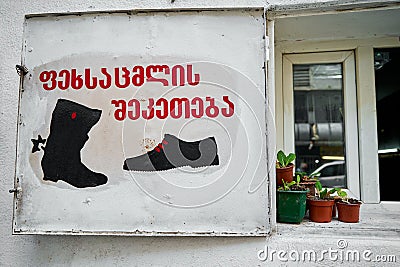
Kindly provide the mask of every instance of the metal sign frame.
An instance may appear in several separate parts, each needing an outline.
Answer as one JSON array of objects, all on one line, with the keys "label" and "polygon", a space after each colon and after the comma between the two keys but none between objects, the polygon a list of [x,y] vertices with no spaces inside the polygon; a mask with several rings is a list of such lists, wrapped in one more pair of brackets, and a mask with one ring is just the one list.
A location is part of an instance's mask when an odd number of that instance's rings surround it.
[{"label": "metal sign frame", "polygon": [[[21,64],[17,69],[21,77],[18,119],[17,152],[14,197],[13,234],[83,235],[190,236],[266,236],[270,230],[270,222],[267,218],[267,211],[270,207],[267,184],[268,176],[267,165],[268,159],[266,144],[266,115],[268,108],[265,104],[267,85],[266,73],[267,55],[265,8],[198,9],[178,10],[144,10],[55,14],[38,14],[26,15]],[[65,161],[60,159],[62,163],[54,165],[55,158],[61,157],[55,150],[60,149],[60,143],[65,141],[63,134],[69,134],[67,129],[63,128],[62,134],[54,134],[54,128],[61,113],[70,108],[74,109],[69,118],[74,120],[85,113],[86,123],[92,124],[82,134],[82,138],[77,141],[82,143],[80,147],[82,156],[76,156],[91,166],[105,165],[106,160],[99,164],[86,156],[98,153],[92,144],[90,152],[83,152],[86,148],[85,142],[92,142],[98,133],[92,126],[100,122],[104,126],[104,116],[115,119],[111,124],[116,125],[119,119],[128,119],[133,113],[126,112],[122,117],[118,98],[111,101],[113,113],[104,109],[100,119],[99,106],[102,99],[92,98],[89,86],[95,79],[82,80],[88,88],[86,98],[80,98],[72,83],[79,84],[79,75],[73,72],[86,70],[84,65],[90,62],[104,73],[102,67],[107,66],[116,67],[138,59],[126,54],[124,48],[113,50],[114,56],[99,54],[101,48],[90,55],[82,53],[85,49],[83,44],[89,47],[94,44],[85,41],[67,51],[54,47],[54,51],[48,48],[57,44],[63,49],[62,39],[72,37],[70,24],[81,20],[84,27],[90,19],[95,23],[97,19],[116,20],[115,24],[106,26],[117,27],[119,19],[143,19],[138,23],[151,22],[142,25],[149,26],[148,45],[152,43],[160,32],[157,28],[150,28],[155,25],[154,20],[160,19],[163,23],[168,24],[166,18],[181,16],[201,17],[206,15],[211,19],[228,18],[228,22],[235,22],[235,16],[239,16],[259,33],[258,39],[250,39],[247,43],[256,51],[249,58],[261,58],[255,63],[260,65],[260,69],[254,73],[255,68],[246,63],[238,62],[242,59],[228,59],[222,52],[220,60],[211,51],[207,62],[200,57],[208,53],[200,52],[191,58],[187,52],[182,58],[162,57],[172,71],[181,71],[181,66],[186,67],[188,84],[180,84],[177,76],[168,81],[179,87],[196,85],[196,75],[203,75],[210,80],[204,81],[205,91],[210,87],[230,89],[231,95],[218,94],[220,102],[226,105],[221,123],[233,113],[235,103],[235,111],[240,110],[238,121],[246,120],[244,128],[248,128],[249,134],[246,138],[249,145],[236,148],[248,153],[250,160],[242,168],[243,173],[224,194],[208,188],[206,194],[215,194],[213,201],[200,200],[187,193],[182,193],[182,198],[171,199],[170,195],[164,192],[155,193],[147,191],[155,184],[148,185],[134,175],[130,186],[121,187],[118,193],[100,186],[118,176],[107,174],[107,179],[95,172],[78,162],[74,169],[80,170],[87,176],[95,177],[93,185],[80,181],[67,181],[68,185],[56,180],[61,179],[59,173],[72,173],[69,168],[62,169]],[[123,200],[139,200],[136,209],[147,214],[134,221],[135,215],[125,215],[130,212],[126,207],[119,212],[110,200],[116,200],[117,206],[125,205]],[[146,59],[138,63],[149,69],[157,70],[160,65],[150,65],[154,60],[154,54],[149,52]],[[210,40],[218,40],[225,37],[222,33],[231,26],[211,31]],[[132,131],[128,123],[122,129],[122,144],[132,144],[125,136]],[[54,29],[44,27],[47,31],[43,33],[47,38],[38,35],[38,26],[44,20],[45,26],[56,25]],[[186,140],[200,140],[200,136],[182,128]],[[226,37],[242,41],[241,45],[246,43],[240,35],[228,30]],[[146,48],[151,51],[155,46],[155,51],[172,51],[153,42],[154,47]],[[135,197],[120,198],[118,194],[132,193],[132,188],[136,188]],[[196,173],[206,178],[217,176],[217,172],[208,173],[206,168],[206,174]],[[51,175],[46,175],[46,168],[48,173],[57,169],[57,179],[52,180]],[[213,22],[199,19],[198,24],[210,26]],[[100,198],[104,203],[111,203],[109,207],[97,207]],[[151,75],[146,79],[163,80],[163,76]],[[56,29],[63,22],[65,33],[61,34]],[[192,74],[193,81],[189,79],[189,70],[193,72],[195,68],[201,72]],[[142,86],[142,92],[152,92],[152,87]],[[260,146],[256,149],[251,146],[258,142],[256,137],[261,137]],[[221,145],[221,138],[213,142],[205,138],[208,143]],[[101,137],[110,130],[106,127],[102,126]],[[236,160],[240,157],[231,151],[230,159]],[[51,77],[51,71],[57,71],[57,80]],[[138,101],[149,96],[144,93],[137,97]],[[124,151],[124,155],[137,153],[137,151]],[[51,156],[44,164],[44,153]],[[209,40],[197,40],[200,46]],[[217,125],[203,131],[203,135],[211,129],[216,129]],[[110,184],[117,187],[122,185],[114,181]],[[207,184],[198,184],[198,188],[206,188]],[[218,87],[213,79],[222,80]],[[107,229],[105,225],[112,224],[118,220],[116,224]],[[87,28],[83,27],[79,29],[84,35]],[[224,126],[230,135],[232,130],[228,126]],[[37,178],[44,174],[46,182]],[[188,203],[180,202],[186,198],[191,199]],[[237,211],[235,206],[248,208]],[[250,55],[252,49],[242,49]],[[210,108],[209,118],[215,118]],[[59,200],[66,197],[72,196],[68,201]],[[210,178],[209,184],[219,182]],[[245,138],[239,132],[236,138]],[[167,182],[176,182],[171,176]],[[37,48],[42,44],[47,50]],[[60,78],[70,78],[68,83]],[[181,188],[191,188],[186,183]],[[203,95],[207,101],[212,97]],[[70,131],[79,131],[80,126]],[[240,193],[246,192],[245,197],[241,197]],[[110,151],[110,146],[105,145],[106,150]],[[50,31],[55,39],[49,38]],[[221,41],[221,44],[226,45],[228,41]],[[70,52],[77,50],[77,56]],[[124,73],[124,67],[117,70]],[[224,159],[220,154],[220,161],[223,163]],[[215,165],[214,161],[205,167]],[[149,146],[157,150],[151,142]],[[232,215],[233,211],[242,215]],[[197,98],[195,93],[190,100]],[[170,221],[163,217],[171,216]],[[41,131],[35,129],[39,124]],[[258,157],[252,159],[254,152]],[[179,65],[185,59],[187,63]],[[106,218],[115,218],[109,222]],[[244,91],[242,87],[251,88]],[[222,145],[221,154],[225,151]],[[45,116],[44,122],[39,120]],[[62,123],[62,127],[70,127]],[[56,84],[53,88],[52,79]],[[177,44],[172,41],[172,47]],[[230,171],[228,166],[224,171]],[[197,24],[192,25],[196,30]],[[49,134],[40,136],[44,132]],[[121,193],[121,189],[128,190]],[[216,222],[209,222],[214,218]],[[42,91],[36,92],[39,87]],[[234,82],[230,82],[234,76]],[[43,156],[41,160],[38,154]],[[112,158],[109,164],[113,164]],[[44,207],[46,211],[39,209]],[[250,218],[247,222],[244,218]],[[67,69],[72,66],[78,67]]]}]

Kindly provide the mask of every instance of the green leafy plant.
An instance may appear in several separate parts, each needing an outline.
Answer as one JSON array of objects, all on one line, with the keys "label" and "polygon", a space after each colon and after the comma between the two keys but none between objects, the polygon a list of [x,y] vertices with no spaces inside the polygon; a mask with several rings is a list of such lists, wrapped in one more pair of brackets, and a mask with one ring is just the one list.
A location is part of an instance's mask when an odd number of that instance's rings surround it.
[{"label": "green leafy plant", "polygon": [[344,191],[340,188],[335,188],[336,190],[337,195],[343,200],[345,201],[346,200],[347,202],[348,197],[347,192]]},{"label": "green leafy plant", "polygon": [[309,175],[308,176],[306,172],[295,172],[296,177],[297,176],[300,176],[300,178],[302,182],[307,181],[318,181],[320,174],[321,173],[313,173]]},{"label": "green leafy plant", "polygon": [[287,182],[285,182],[282,178],[283,185],[278,188],[278,190],[283,191],[289,191],[291,190],[291,186],[292,186],[297,183],[295,181]]},{"label": "green leafy plant", "polygon": [[299,175],[298,177],[297,175],[296,180],[296,181],[287,182],[282,179],[282,181],[283,185],[278,188],[279,191],[303,191],[307,190],[307,189],[300,185],[301,180]]},{"label": "green leafy plant", "polygon": [[301,179],[304,179],[302,178],[307,176],[307,173],[306,172],[302,172],[296,171],[295,174],[296,176],[300,176]]},{"label": "green leafy plant", "polygon": [[363,203],[357,199],[351,198],[348,196],[347,192],[344,191],[340,188],[336,188],[337,197],[340,202],[350,204]]},{"label": "green leafy plant", "polygon": [[289,153],[287,156],[281,149],[277,154],[277,160],[276,167],[278,168],[282,168],[286,167],[294,161],[296,157],[294,153]]},{"label": "green leafy plant", "polygon": [[317,181],[315,185],[315,187],[317,191],[317,195],[319,199],[330,199],[334,198],[331,196],[335,193],[343,200],[347,199],[347,193],[340,188],[333,188],[329,190],[327,189],[329,188],[323,188],[320,182],[321,181]]},{"label": "green leafy plant", "polygon": [[309,179],[318,180],[320,175],[322,174],[318,172],[316,173],[312,173],[309,175],[308,176]]}]

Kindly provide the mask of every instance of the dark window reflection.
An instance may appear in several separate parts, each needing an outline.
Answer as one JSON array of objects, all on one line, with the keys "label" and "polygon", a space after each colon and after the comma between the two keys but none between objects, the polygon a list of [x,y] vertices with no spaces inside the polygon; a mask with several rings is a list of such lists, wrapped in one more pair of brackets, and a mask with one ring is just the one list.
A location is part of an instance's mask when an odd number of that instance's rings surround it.
[{"label": "dark window reflection", "polygon": [[379,175],[381,200],[386,201],[400,201],[400,194],[398,194],[397,186],[393,186],[393,180],[398,176],[397,172],[393,170],[400,165],[400,155],[399,151],[400,145],[399,113],[400,93],[400,48],[394,48],[390,49],[374,49],[375,65],[376,106],[377,108],[377,118],[379,165]]},{"label": "dark window reflection", "polygon": [[310,174],[316,171],[321,173],[320,179],[323,186],[336,187],[346,187],[345,164],[345,152],[343,114],[343,85],[342,64],[302,64],[293,66],[294,101],[295,119],[295,148],[297,157],[296,161],[297,171],[304,171]]}]

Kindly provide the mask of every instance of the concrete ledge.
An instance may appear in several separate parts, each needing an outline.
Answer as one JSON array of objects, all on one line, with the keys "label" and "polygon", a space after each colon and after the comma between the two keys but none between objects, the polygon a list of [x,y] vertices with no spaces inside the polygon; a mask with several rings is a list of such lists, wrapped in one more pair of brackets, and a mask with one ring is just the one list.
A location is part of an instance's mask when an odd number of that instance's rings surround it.
[{"label": "concrete ledge", "polygon": [[400,241],[400,203],[390,202],[386,202],[378,204],[362,204],[360,212],[360,223],[345,223],[338,221],[337,217],[332,219],[331,223],[319,223],[311,222],[308,218],[308,213],[301,224],[291,224],[277,223],[277,235],[282,236],[291,236],[334,237],[338,237],[361,238],[359,239],[369,238],[391,240],[395,240]]}]

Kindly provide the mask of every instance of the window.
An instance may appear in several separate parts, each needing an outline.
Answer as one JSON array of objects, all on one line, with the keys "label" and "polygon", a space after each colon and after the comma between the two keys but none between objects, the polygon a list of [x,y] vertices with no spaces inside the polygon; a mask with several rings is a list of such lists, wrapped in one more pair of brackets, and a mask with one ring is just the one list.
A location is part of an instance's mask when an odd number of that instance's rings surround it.
[{"label": "window", "polygon": [[[285,146],[297,154],[296,164],[297,170],[309,173],[317,172],[321,173],[320,180],[324,187],[341,187],[349,189],[350,194],[359,197],[358,141],[356,93],[354,54],[351,50],[343,52],[312,53],[302,54],[288,54],[283,56],[283,90],[284,112],[288,115],[284,117]],[[352,168],[347,168],[348,162],[352,163]]]},{"label": "window", "polygon": [[400,103],[400,78],[398,74],[400,65],[400,48],[391,48],[387,49],[374,49],[375,81],[376,97],[377,119],[378,150],[379,160],[379,178],[381,200],[386,201],[400,201],[400,196],[396,192],[396,187],[393,186],[393,167],[398,166],[400,162],[400,133],[397,116],[398,112],[398,103]]},{"label": "window", "polygon": [[[381,51],[385,52],[399,50],[399,37],[398,17],[399,9],[384,9],[370,9],[359,12],[333,12],[329,14],[323,14],[319,12],[306,14],[297,11],[288,17],[287,10],[283,13],[275,14],[275,64],[276,68],[275,121],[277,128],[277,149],[283,149],[287,151],[295,151],[296,145],[295,138],[306,138],[302,136],[295,136],[295,133],[306,133],[308,138],[312,129],[308,124],[309,116],[307,109],[307,103],[317,92],[305,92],[304,88],[313,84],[309,74],[309,68],[313,65],[320,65],[337,64],[341,65],[343,90],[342,94],[343,104],[343,140],[346,182],[346,186],[354,193],[358,192],[364,203],[375,204],[388,200],[383,187],[390,188],[391,178],[386,174],[382,173],[383,168],[381,157],[388,157],[388,153],[384,156],[380,153],[378,158],[378,150],[396,148],[392,146],[382,146],[382,139],[379,132],[380,118],[388,119],[383,110],[379,107],[381,88],[378,87],[391,81],[394,87],[399,84],[398,65],[392,69],[394,74],[386,76],[381,74],[385,69],[395,62],[393,54],[389,57],[391,61],[387,63],[379,70],[374,70],[374,64],[380,64],[388,58],[383,54],[374,60],[374,53]],[[308,77],[299,77],[295,86],[293,79],[293,72],[299,72]],[[331,114],[336,113],[331,104]],[[329,117],[333,122],[339,117]],[[328,95],[325,99],[331,101],[332,97]],[[329,161],[341,161],[338,157]],[[294,106],[295,101],[303,104]],[[387,112],[390,107],[383,105]],[[389,98],[396,103],[396,98]]]}]

